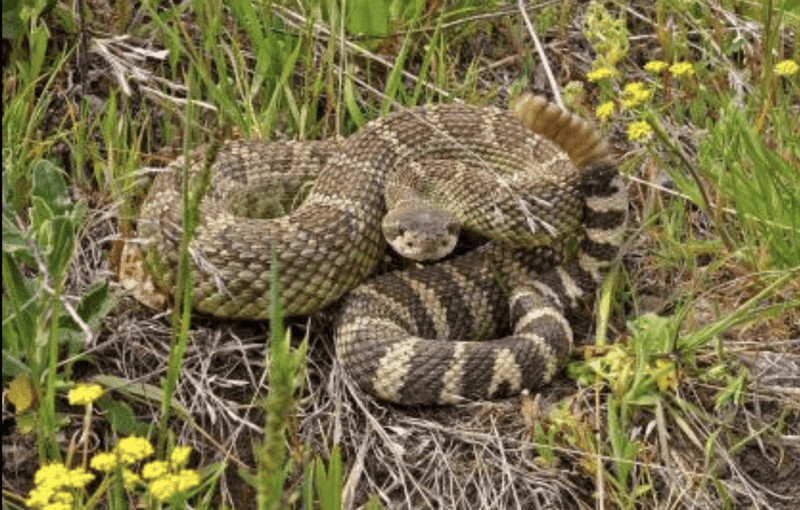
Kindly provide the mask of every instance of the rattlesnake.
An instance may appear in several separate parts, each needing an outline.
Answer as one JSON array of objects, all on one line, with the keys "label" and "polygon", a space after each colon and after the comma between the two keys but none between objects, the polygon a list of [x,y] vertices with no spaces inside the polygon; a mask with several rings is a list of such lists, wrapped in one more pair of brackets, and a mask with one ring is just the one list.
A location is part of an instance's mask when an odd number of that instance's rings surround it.
[{"label": "rattlesnake", "polygon": [[[576,308],[598,276],[596,271],[613,255],[625,217],[624,190],[613,168],[602,162],[606,152],[598,136],[584,121],[529,96],[518,102],[516,117],[503,110],[452,105],[427,106],[375,120],[340,144],[242,141],[230,142],[221,147],[212,167],[212,181],[200,207],[200,224],[190,246],[193,268],[193,303],[196,310],[225,318],[268,319],[271,257],[277,259],[283,311],[287,315],[306,315],[324,308],[366,280],[384,254],[382,227],[392,245],[405,250],[408,239],[421,240],[402,221],[420,217],[402,212],[387,223],[386,214],[429,207],[433,212],[450,211],[446,221],[423,221],[423,228],[441,229],[452,237],[452,221],[493,240],[485,246],[460,258],[419,270],[381,276],[346,298],[337,322],[337,351],[342,364],[361,386],[382,398],[405,403],[455,402],[463,398],[491,398],[545,382],[568,351],[572,333],[561,313]],[[157,177],[141,211],[139,233],[149,241],[144,255],[159,286],[172,288],[181,229],[180,184],[184,159],[180,158]],[[265,187],[275,171],[285,171],[298,181],[320,172],[306,200],[290,216],[266,221],[232,215],[229,207],[249,192]],[[516,337],[488,343],[423,342],[419,336],[476,338],[497,335],[514,324]],[[597,221],[587,229],[581,261],[561,266],[564,243],[581,238],[586,221]],[[189,155],[190,189],[197,184],[204,154],[200,148]]]}]

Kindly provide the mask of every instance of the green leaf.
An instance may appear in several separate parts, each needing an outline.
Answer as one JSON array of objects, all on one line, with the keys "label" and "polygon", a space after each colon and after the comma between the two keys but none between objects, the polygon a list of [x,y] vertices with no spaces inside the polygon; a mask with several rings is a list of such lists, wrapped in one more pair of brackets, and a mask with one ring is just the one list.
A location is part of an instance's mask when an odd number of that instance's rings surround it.
[{"label": "green leaf", "polygon": [[46,264],[51,275],[63,275],[66,268],[71,258],[73,252],[75,236],[75,230],[72,220],[64,217],[58,217],[53,219],[48,230],[49,235],[49,242],[47,246],[42,246],[43,251],[46,255]]},{"label": "green leaf", "polygon": [[99,409],[103,411],[105,415],[105,419],[111,424],[112,429],[125,434],[146,437],[149,432],[149,426],[138,420],[134,411],[127,403],[114,400],[106,393],[95,402]]},{"label": "green leaf", "polygon": [[384,36],[388,35],[389,31],[389,6],[387,0],[351,0],[347,3],[346,28],[349,33],[357,35]]},{"label": "green leaf", "polygon": [[41,227],[43,222],[56,216],[67,215],[70,211],[72,206],[69,197],[66,181],[62,172],[50,162],[43,160],[35,164],[33,170],[33,185],[31,191],[34,209],[32,218],[33,230],[37,230]]},{"label": "green leaf", "polygon": [[[14,377],[21,373],[25,373],[31,375],[31,370],[29,366],[13,352],[4,348],[2,355],[2,368],[4,377]],[[5,331],[3,341],[5,346],[6,338]]]},{"label": "green leaf", "polygon": [[629,440],[626,432],[630,424],[617,414],[622,414],[621,406],[617,406],[613,395],[609,395],[607,415],[608,434],[614,456],[614,460],[616,479],[620,487],[625,487],[633,465],[633,461],[638,453],[638,446],[636,442]]},{"label": "green leaf", "polygon": [[800,8],[800,0],[785,0],[780,8],[786,13],[797,13]]},{"label": "green leaf", "polygon": [[628,326],[633,335],[634,345],[641,346],[643,353],[651,354],[649,353],[667,354],[672,351],[672,343],[677,334],[677,330],[680,325],[680,316],[664,317],[653,315],[643,315],[629,322]]},{"label": "green leaf", "polygon": [[[36,334],[36,317],[39,312],[39,301],[36,297],[32,284],[23,277],[17,265],[9,254],[3,252],[2,275],[4,292],[3,307],[3,347],[11,349],[13,353],[17,354],[27,345],[32,342]],[[10,335],[7,339],[6,335]]]},{"label": "green leaf", "polygon": [[331,451],[327,472],[326,471],[323,460],[318,456],[316,457],[315,468],[315,485],[317,496],[320,502],[320,508],[323,510],[339,510],[341,507],[341,495],[343,483],[343,478],[341,462],[341,458],[338,445],[335,445]]},{"label": "green leaf", "polygon": [[381,503],[379,498],[376,494],[372,494],[370,498],[364,507],[363,506],[364,510],[382,510],[385,508]]},{"label": "green leaf", "polygon": [[[161,390],[159,387],[149,384],[134,382],[124,378],[108,375],[98,375],[92,378],[92,381],[112,389],[142,398],[149,402],[160,402],[161,398]],[[189,416],[188,410],[178,402],[172,399],[171,405],[174,410],[180,413],[184,416]]]},{"label": "green leaf", "polygon": [[[109,298],[109,286],[107,281],[101,281],[94,284],[83,295],[76,309],[79,316],[86,323],[91,327],[95,328],[99,325],[101,320],[108,314],[113,307],[113,303]],[[74,322],[70,316],[68,320]]]},{"label": "green leaf", "polygon": [[37,421],[37,414],[34,412],[26,412],[15,417],[15,421],[17,430],[21,435],[25,435],[33,433],[36,429]]},{"label": "green leaf", "polygon": [[718,411],[722,409],[732,402],[739,406],[742,399],[743,392],[746,390],[746,375],[742,373],[735,377],[730,378],[727,384],[714,398],[715,405],[714,406],[715,410]]},{"label": "green leaf", "polygon": [[39,78],[42,74],[42,67],[44,62],[49,39],[49,28],[40,20],[34,23],[28,38],[29,42],[29,66],[26,71],[26,73],[31,82]]},{"label": "green leaf", "polygon": [[25,27],[18,10],[19,0],[12,0],[8,1],[4,1],[2,5],[2,30],[4,39],[16,40],[24,31]]},{"label": "green leaf", "polygon": [[411,37],[406,37],[398,54],[395,58],[394,65],[387,80],[387,84],[385,88],[385,94],[381,108],[381,115],[387,115],[390,111],[398,95],[405,92],[402,80],[403,77],[402,72],[405,68],[405,63],[408,56],[412,41]]},{"label": "green leaf", "polygon": [[345,75],[344,80],[344,85],[343,89],[344,95],[344,101],[348,112],[358,128],[361,128],[367,121],[359,107],[352,81],[348,75]]},{"label": "green leaf", "polygon": [[20,414],[26,412],[32,407],[36,400],[36,394],[30,377],[24,373],[20,373],[11,383],[8,392],[8,399],[15,408],[15,413]]},{"label": "green leaf", "polygon": [[33,173],[33,185],[31,191],[32,195],[40,197],[50,203],[53,208],[56,215],[67,214],[71,207],[71,202],[69,197],[67,184],[63,172],[48,161],[42,160],[34,164]]},{"label": "green leaf", "polygon": [[4,202],[2,237],[2,248],[4,254],[12,254],[18,257],[30,267],[35,267],[35,258],[24,233],[20,231],[15,222],[14,214],[9,202]]}]

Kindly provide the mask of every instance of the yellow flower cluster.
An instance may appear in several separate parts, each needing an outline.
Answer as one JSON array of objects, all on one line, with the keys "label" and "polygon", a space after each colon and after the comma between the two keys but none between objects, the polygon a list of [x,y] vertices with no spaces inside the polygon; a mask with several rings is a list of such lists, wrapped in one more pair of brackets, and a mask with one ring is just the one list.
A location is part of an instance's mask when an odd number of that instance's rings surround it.
[{"label": "yellow flower cluster", "polygon": [[132,490],[136,487],[142,483],[141,478],[134,472],[130,469],[126,468],[123,471],[123,484],[126,490]]},{"label": "yellow flower cluster", "polygon": [[584,35],[593,47],[597,54],[596,61],[607,67],[612,68],[629,53],[629,36],[626,20],[624,16],[617,18],[600,2],[590,2],[585,11],[584,24]]},{"label": "yellow flower cluster", "polygon": [[170,462],[175,466],[181,466],[187,463],[192,450],[190,446],[182,446],[178,447],[175,447],[171,453],[170,458]]},{"label": "yellow flower cluster", "polygon": [[602,80],[608,78],[612,76],[612,71],[606,67],[600,67],[592,71],[587,74],[587,78],[590,82],[594,82]]},{"label": "yellow flower cluster", "polygon": [[621,99],[624,107],[627,109],[631,109],[638,105],[649,97],[649,93],[642,82],[631,82],[626,85],[623,91]]},{"label": "yellow flower cluster", "polygon": [[123,467],[123,481],[126,489],[130,490],[140,483],[140,478],[127,466],[144,459],[148,457],[154,453],[152,446],[146,439],[138,437],[132,436],[120,440],[112,451],[108,453],[98,453],[90,460],[90,467],[96,470],[109,473],[114,470],[120,465]]},{"label": "yellow flower cluster", "polygon": [[131,436],[120,440],[117,444],[114,450],[120,459],[122,464],[132,464],[153,455],[154,449],[147,439],[135,436]]},{"label": "yellow flower cluster", "polygon": [[595,114],[597,118],[601,119],[602,121],[606,121],[610,116],[614,114],[615,109],[615,105],[613,101],[609,101],[604,103],[597,107]]},{"label": "yellow flower cluster", "polygon": [[58,463],[53,463],[41,467],[34,476],[35,487],[31,491],[26,503],[31,508],[46,508],[50,510],[70,509],[72,506],[73,496],[68,489],[83,488],[94,479],[94,475],[87,472],[82,468],[68,469],[65,465]]},{"label": "yellow flower cluster", "polygon": [[774,72],[779,75],[784,76],[789,76],[797,73],[798,69],[798,64],[792,60],[784,60],[774,65]]},{"label": "yellow flower cluster", "polygon": [[85,384],[81,384],[67,394],[70,405],[87,405],[92,403],[103,394],[103,390],[101,386],[96,384],[87,385]]},{"label": "yellow flower cluster", "polygon": [[200,481],[199,473],[195,470],[181,468],[188,460],[192,447],[175,447],[170,456],[170,461],[153,461],[144,466],[142,472],[143,479],[151,480],[149,487],[151,493],[160,500],[168,499],[176,492],[185,490],[199,485]]},{"label": "yellow flower cluster", "polygon": [[677,62],[669,68],[671,74],[677,77],[685,75],[690,76],[694,73],[693,68],[691,63],[687,62]]},{"label": "yellow flower cluster", "polygon": [[[620,344],[614,344],[604,356],[592,360],[589,364],[593,371],[607,381],[612,391],[618,395],[624,394],[636,380],[636,356]],[[656,385],[662,391],[677,387],[677,376],[673,362],[663,358],[657,358],[646,365],[645,373],[649,376],[654,376]]]},{"label": "yellow flower cluster", "polygon": [[663,71],[667,66],[666,62],[655,60],[647,63],[644,67],[645,71],[657,74]]},{"label": "yellow flower cluster", "polygon": [[162,476],[150,483],[149,488],[150,492],[159,500],[165,500],[169,498],[177,492],[186,490],[195,487],[200,484],[201,479],[199,474],[196,470],[186,469],[181,470],[176,473],[168,473]]},{"label": "yellow flower cluster", "polygon": [[114,453],[99,453],[94,456],[90,462],[90,467],[96,470],[106,472],[110,472],[114,470],[118,463],[118,456]]},{"label": "yellow flower cluster", "polygon": [[169,463],[165,461],[156,460],[148,463],[142,468],[142,477],[145,479],[151,480],[162,476],[169,473]]},{"label": "yellow flower cluster", "polygon": [[627,131],[628,139],[631,141],[636,141],[644,139],[648,137],[652,133],[652,129],[649,124],[645,121],[641,121],[639,122],[631,123],[628,127]]},{"label": "yellow flower cluster", "polygon": [[96,454],[90,462],[91,467],[100,471],[110,472],[122,464],[125,487],[130,490],[142,482],[142,478],[149,481],[149,491],[160,500],[167,499],[175,493],[195,486],[200,483],[200,474],[195,470],[181,468],[188,462],[192,448],[188,446],[177,447],[171,452],[169,462],[160,460],[151,461],[143,466],[141,478],[126,466],[151,456],[154,452],[152,446],[146,439],[133,436],[119,441],[112,452]]}]

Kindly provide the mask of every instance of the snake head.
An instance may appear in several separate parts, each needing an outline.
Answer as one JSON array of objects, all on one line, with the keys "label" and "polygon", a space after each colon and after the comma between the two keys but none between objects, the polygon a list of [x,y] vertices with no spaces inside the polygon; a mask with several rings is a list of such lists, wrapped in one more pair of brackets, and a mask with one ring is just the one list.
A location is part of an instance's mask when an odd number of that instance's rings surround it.
[{"label": "snake head", "polygon": [[407,259],[423,262],[440,260],[452,252],[458,241],[460,229],[460,222],[448,211],[428,205],[416,204],[414,207],[401,207],[390,210],[384,217],[382,224],[382,228],[385,239],[398,254]]}]

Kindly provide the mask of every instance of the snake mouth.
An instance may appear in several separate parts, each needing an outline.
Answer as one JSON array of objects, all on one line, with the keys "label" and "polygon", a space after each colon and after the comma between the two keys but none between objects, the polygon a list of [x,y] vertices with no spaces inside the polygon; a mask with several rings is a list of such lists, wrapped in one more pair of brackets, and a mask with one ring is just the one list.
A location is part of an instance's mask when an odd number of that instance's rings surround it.
[{"label": "snake mouth", "polygon": [[438,261],[449,255],[454,249],[458,241],[458,236],[435,236],[432,238],[420,235],[416,232],[407,231],[401,235],[389,241],[390,246],[400,255],[409,259],[421,262],[427,262]]}]

